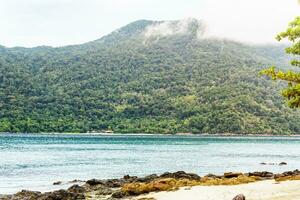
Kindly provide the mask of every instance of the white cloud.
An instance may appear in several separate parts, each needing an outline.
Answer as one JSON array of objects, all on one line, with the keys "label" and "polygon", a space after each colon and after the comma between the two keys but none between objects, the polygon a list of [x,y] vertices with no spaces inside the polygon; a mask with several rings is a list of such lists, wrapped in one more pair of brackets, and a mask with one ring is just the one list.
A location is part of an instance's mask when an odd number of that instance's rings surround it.
[{"label": "white cloud", "polygon": [[191,27],[196,28],[196,32],[197,36],[201,36],[204,30],[204,25],[200,20],[196,20],[192,18],[186,18],[181,20],[175,21],[167,21],[158,23],[148,26],[144,32],[144,36],[147,38],[154,37],[166,36],[173,35],[180,35],[190,33],[190,29],[193,28]]},{"label": "white cloud", "polygon": [[228,0],[224,1],[218,0],[209,0],[211,1],[206,1],[205,8],[198,13],[193,13],[199,17],[204,19],[208,25],[208,31],[210,35],[217,36],[221,36],[242,41],[254,43],[264,43],[277,42],[274,38],[277,33],[285,30],[289,22],[294,19],[295,16],[299,15],[300,11],[300,6],[298,5],[296,0]]},{"label": "white cloud", "polygon": [[297,0],[185,0],[75,0],[0,0],[0,45],[11,46],[27,46],[48,45],[57,46],[81,43],[96,39],[111,32],[116,29],[138,19],[171,20],[181,19],[189,17],[195,17],[199,19],[204,19],[208,28],[210,35],[219,36],[250,42],[262,43],[265,42],[272,42],[275,35],[286,28],[288,22],[292,20],[294,16],[299,15],[300,7],[296,4]]}]

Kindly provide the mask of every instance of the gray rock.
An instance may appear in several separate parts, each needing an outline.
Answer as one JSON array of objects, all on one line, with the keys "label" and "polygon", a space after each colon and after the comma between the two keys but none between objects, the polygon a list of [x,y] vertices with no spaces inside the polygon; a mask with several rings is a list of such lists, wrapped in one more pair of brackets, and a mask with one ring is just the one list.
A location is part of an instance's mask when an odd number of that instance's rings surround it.
[{"label": "gray rock", "polygon": [[274,174],[271,172],[263,171],[261,172],[250,172],[249,171],[248,176],[255,176],[260,177],[266,179],[270,179],[274,177]]},{"label": "gray rock", "polygon": [[287,165],[287,163],[286,162],[283,162],[279,163],[279,166]]},{"label": "gray rock", "polygon": [[54,182],[53,185],[61,185],[63,183],[60,181],[56,181],[58,182]]},{"label": "gray rock", "polygon": [[236,196],[231,200],[246,200],[246,197],[242,194],[240,194]]},{"label": "gray rock", "polygon": [[104,185],[104,181],[102,180],[94,179],[92,179],[85,182],[91,186],[98,185],[100,185],[98,184]]},{"label": "gray rock", "polygon": [[229,173],[224,173],[224,178],[233,178],[243,175],[243,173],[239,173],[227,172]]},{"label": "gray rock", "polygon": [[187,173],[183,171],[177,171],[179,172],[171,173],[167,172],[161,175],[160,178],[167,178],[182,179],[196,180],[200,180],[202,178],[196,174],[191,173]]}]

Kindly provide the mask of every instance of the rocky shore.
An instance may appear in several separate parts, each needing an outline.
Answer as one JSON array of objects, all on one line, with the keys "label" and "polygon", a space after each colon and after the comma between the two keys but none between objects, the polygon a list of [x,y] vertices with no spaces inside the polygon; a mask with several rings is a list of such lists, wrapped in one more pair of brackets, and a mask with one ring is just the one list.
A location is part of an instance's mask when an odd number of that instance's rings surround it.
[{"label": "rocky shore", "polygon": [[[134,197],[139,200],[138,196],[152,192],[169,191],[173,191],[182,187],[203,186],[232,185],[236,185],[256,182],[266,180],[274,180],[278,182],[290,180],[300,180],[300,170],[295,170],[277,174],[265,171],[261,172],[239,173],[235,173],[231,172],[220,175],[209,174],[205,176],[201,177],[196,174],[180,171],[173,173],[166,172],[166,173],[159,175],[154,174],[142,177],[131,176],[127,175],[119,179],[106,179],[108,180],[92,179],[84,182],[80,185],[76,184],[65,190],[63,189],[51,192],[47,192],[43,193],[35,191],[30,191],[24,190],[12,195],[4,195],[0,196],[0,200],[81,200],[85,199],[90,200],[94,199],[97,200],[109,200],[126,199]],[[59,185],[59,182],[54,183]],[[144,200],[146,198],[140,198]]]}]

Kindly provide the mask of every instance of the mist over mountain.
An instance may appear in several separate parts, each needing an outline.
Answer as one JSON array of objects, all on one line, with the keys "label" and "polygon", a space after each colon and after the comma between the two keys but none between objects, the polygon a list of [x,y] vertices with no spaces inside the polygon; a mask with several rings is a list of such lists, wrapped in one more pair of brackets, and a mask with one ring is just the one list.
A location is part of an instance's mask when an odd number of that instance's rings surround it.
[{"label": "mist over mountain", "polygon": [[205,133],[251,133],[255,134],[268,133],[288,134],[300,132],[300,116],[298,111],[294,111],[286,107],[278,91],[283,87],[283,83],[276,83],[258,76],[258,72],[267,66],[275,64],[283,68],[288,67],[289,57],[284,54],[285,46],[259,45],[248,45],[233,41],[207,37],[205,33],[205,23],[196,19],[185,19],[176,21],[161,21],[139,20],[121,28],[102,38],[84,44],[54,48],[45,46],[33,48],[7,48],[0,46],[0,132],[84,132],[108,130],[123,133],[171,133],[182,132]]}]

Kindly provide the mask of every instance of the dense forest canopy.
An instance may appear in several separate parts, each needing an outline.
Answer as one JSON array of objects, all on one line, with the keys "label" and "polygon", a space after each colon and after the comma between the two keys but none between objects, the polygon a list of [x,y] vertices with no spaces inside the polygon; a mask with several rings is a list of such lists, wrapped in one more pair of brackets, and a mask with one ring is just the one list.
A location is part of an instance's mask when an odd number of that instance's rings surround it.
[{"label": "dense forest canopy", "polygon": [[109,130],[122,133],[173,133],[182,132],[205,133],[251,133],[255,134],[268,133],[285,134],[298,133],[300,129],[300,112],[292,110],[284,105],[282,97],[277,93],[278,87],[285,87],[284,83],[275,83],[270,80],[258,77],[258,71],[271,64],[288,67],[289,57],[284,54],[284,46],[263,46],[245,45],[234,41],[206,38],[202,35],[204,27],[200,21],[193,19],[179,21],[153,21],[141,20],[128,25],[100,39],[85,44],[55,48],[45,46],[33,48],[10,48],[0,47],[0,132],[85,132]]}]

